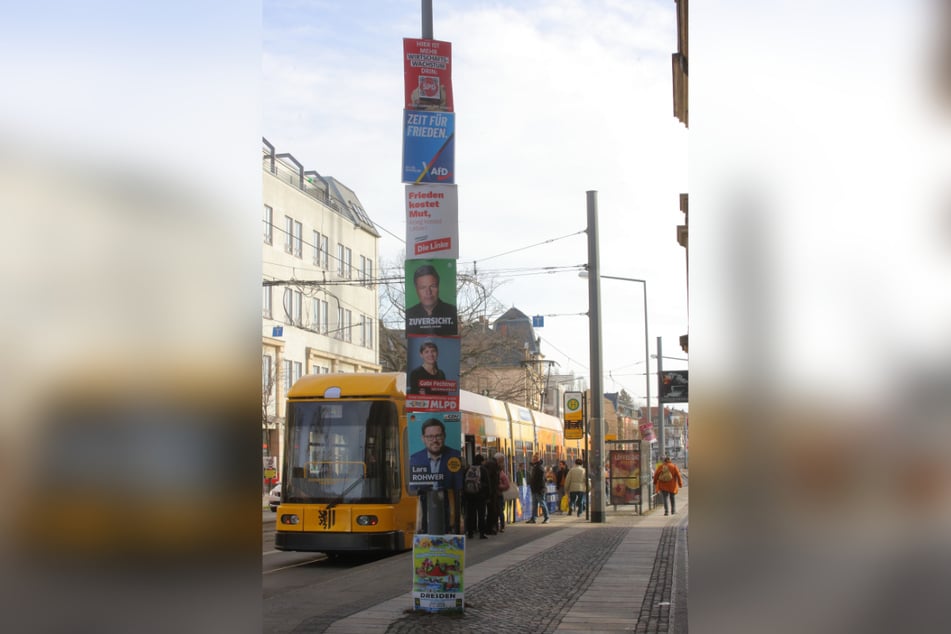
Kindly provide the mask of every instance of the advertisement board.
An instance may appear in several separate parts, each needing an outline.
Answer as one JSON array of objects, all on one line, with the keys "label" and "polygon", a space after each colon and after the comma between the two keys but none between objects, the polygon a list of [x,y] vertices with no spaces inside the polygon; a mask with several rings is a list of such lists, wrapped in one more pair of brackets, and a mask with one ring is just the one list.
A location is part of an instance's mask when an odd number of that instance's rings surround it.
[{"label": "advertisement board", "polygon": [[453,112],[453,98],[451,68],[451,42],[426,39],[403,38],[404,60],[405,109]]},{"label": "advertisement board", "polygon": [[414,110],[405,110],[403,124],[403,156],[402,183],[438,183],[451,184],[455,182],[454,161],[455,152],[454,139],[454,113],[429,112]]},{"label": "advertisement board", "polygon": [[413,553],[413,606],[415,610],[430,612],[462,612],[464,607],[464,589],[463,578],[465,559],[465,539],[463,535],[434,535],[418,534],[414,536]]}]

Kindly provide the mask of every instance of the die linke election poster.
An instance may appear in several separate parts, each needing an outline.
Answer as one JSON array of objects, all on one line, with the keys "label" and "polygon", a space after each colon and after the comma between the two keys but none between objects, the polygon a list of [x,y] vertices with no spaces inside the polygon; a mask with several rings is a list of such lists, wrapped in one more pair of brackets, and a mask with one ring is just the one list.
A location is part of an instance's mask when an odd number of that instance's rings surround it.
[{"label": "die linke election poster", "polygon": [[406,185],[406,259],[450,258],[458,260],[458,194],[456,185],[420,184],[422,185]]},{"label": "die linke election poster", "polygon": [[438,183],[451,184],[455,182],[454,163],[454,113],[430,112],[411,110],[404,110],[402,183]]},{"label": "die linke election poster", "polygon": [[404,63],[405,109],[453,112],[453,103],[451,73],[451,43],[435,40],[404,38]]}]

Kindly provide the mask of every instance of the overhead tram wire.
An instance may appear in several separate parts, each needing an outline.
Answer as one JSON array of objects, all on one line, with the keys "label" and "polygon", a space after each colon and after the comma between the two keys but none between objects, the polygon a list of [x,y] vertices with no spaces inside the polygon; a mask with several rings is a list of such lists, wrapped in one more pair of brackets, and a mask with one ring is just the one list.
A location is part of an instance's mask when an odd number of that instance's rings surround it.
[{"label": "overhead tram wire", "polygon": [[477,260],[472,260],[473,268],[473,272],[477,275],[477,262],[496,258],[515,253],[539,246],[552,243],[570,237],[586,233],[586,230],[583,229],[574,233],[559,237],[550,239],[534,244],[512,250]]}]

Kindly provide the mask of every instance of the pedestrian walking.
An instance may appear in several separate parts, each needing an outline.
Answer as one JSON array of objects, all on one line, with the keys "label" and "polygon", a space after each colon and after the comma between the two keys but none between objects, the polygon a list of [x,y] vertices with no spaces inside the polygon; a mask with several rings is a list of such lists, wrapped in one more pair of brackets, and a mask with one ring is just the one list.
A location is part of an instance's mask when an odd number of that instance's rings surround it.
[{"label": "pedestrian walking", "polygon": [[544,517],[543,524],[550,522],[550,517],[545,498],[547,490],[545,472],[540,455],[537,454],[532,456],[531,469],[529,476],[529,484],[532,495],[532,511],[531,518],[527,523],[536,523],[537,514],[539,505],[541,505]]},{"label": "pedestrian walking", "polygon": [[577,517],[581,516],[585,506],[586,487],[587,481],[586,471],[583,466],[583,461],[579,458],[575,460],[575,465],[568,473],[565,479],[564,486],[570,497],[568,514],[570,515],[575,508],[577,509]]},{"label": "pedestrian walking", "polygon": [[487,538],[486,531],[486,501],[488,490],[488,474],[483,466],[484,458],[480,453],[473,458],[473,463],[466,471],[463,492],[466,507],[466,527],[467,537],[472,538],[477,529],[481,539]]},{"label": "pedestrian walking", "polygon": [[683,482],[680,472],[676,465],[672,462],[669,455],[665,455],[663,461],[656,469],[653,476],[653,480],[655,489],[660,491],[662,496],[665,510],[664,516],[676,513],[676,495]]}]

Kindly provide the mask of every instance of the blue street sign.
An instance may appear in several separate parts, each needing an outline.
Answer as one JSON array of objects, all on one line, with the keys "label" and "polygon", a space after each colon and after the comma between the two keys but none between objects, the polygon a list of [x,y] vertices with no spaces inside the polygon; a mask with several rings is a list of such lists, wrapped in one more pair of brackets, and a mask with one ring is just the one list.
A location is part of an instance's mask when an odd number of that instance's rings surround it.
[{"label": "blue street sign", "polygon": [[275,337],[279,337],[283,335],[283,326],[274,326],[272,329],[272,336]]},{"label": "blue street sign", "polygon": [[533,328],[537,328],[544,327],[544,316],[539,315],[532,317],[532,324]]}]

